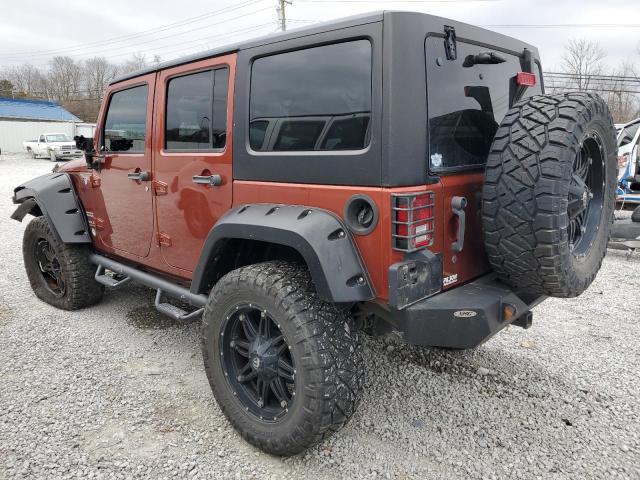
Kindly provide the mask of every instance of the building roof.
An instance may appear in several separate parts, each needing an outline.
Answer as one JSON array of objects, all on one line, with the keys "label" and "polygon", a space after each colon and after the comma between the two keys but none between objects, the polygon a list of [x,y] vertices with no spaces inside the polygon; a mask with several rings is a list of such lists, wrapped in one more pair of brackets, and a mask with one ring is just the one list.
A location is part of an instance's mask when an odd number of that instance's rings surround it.
[{"label": "building roof", "polygon": [[45,120],[54,121],[81,122],[82,120],[71,113],[57,103],[45,100],[25,99],[0,98],[0,118],[11,118],[29,120]]}]

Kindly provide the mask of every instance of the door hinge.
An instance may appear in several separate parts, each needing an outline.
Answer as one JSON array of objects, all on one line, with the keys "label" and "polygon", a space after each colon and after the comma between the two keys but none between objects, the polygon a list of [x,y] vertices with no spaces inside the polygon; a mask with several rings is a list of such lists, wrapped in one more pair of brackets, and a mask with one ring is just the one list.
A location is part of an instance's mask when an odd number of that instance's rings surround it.
[{"label": "door hinge", "polygon": [[156,196],[169,194],[168,193],[168,184],[157,180],[153,180],[152,185],[153,191]]},{"label": "door hinge", "polygon": [[159,233],[157,239],[158,237],[158,244],[159,246],[170,247],[172,244],[171,238],[168,234],[164,233]]},{"label": "door hinge", "polygon": [[457,52],[456,35],[455,28],[450,26],[444,26],[445,38],[444,43],[446,56],[447,60],[457,60]]},{"label": "door hinge", "polygon": [[96,188],[100,187],[101,183],[101,178],[93,174],[91,174],[90,177],[90,184],[92,188]]}]

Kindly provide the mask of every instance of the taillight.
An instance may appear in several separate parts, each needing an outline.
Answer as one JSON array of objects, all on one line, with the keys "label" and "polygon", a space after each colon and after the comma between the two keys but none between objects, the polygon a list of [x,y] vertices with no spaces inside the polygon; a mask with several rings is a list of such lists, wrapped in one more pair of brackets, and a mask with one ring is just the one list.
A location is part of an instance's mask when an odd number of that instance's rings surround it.
[{"label": "taillight", "polygon": [[527,72],[518,72],[516,78],[516,84],[519,86],[526,86],[531,87],[536,85],[536,78],[535,74]]},{"label": "taillight", "polygon": [[414,251],[432,245],[434,237],[434,192],[421,192],[408,194],[393,194],[392,199],[392,243],[394,249],[404,251]]}]

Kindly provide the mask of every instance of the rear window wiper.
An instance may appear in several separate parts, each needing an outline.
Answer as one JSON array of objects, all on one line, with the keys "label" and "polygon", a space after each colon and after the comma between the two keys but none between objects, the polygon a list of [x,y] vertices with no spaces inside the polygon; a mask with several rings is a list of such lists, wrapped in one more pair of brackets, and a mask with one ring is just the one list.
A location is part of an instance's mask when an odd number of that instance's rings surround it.
[{"label": "rear window wiper", "polygon": [[477,64],[497,64],[506,62],[505,58],[493,52],[482,52],[475,55],[467,55],[462,66],[466,67],[470,67]]}]

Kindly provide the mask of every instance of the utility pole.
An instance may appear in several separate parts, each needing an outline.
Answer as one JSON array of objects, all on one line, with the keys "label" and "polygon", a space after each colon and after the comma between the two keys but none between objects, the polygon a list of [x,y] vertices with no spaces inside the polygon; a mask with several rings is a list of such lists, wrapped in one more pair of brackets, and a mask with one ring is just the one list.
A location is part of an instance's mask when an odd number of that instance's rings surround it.
[{"label": "utility pole", "polygon": [[285,0],[278,0],[278,5],[277,9],[279,26],[281,31],[286,31],[286,16],[285,9],[287,4],[291,5],[293,1]]}]

